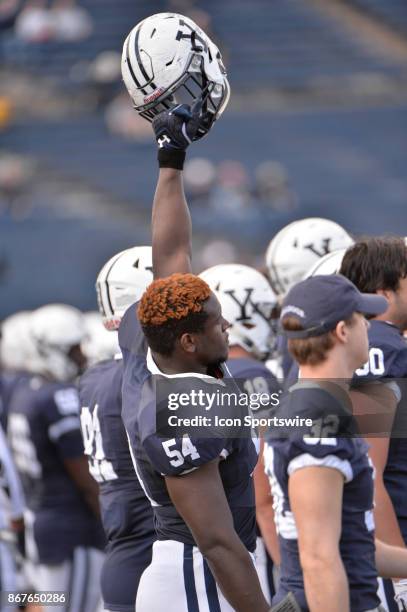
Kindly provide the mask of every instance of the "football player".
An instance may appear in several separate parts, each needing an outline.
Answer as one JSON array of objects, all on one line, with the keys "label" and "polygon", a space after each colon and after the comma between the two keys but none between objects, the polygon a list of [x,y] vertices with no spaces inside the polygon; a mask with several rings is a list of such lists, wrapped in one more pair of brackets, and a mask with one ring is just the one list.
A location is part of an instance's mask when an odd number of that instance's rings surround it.
[{"label": "football player", "polygon": [[10,399],[15,388],[30,375],[29,370],[32,365],[35,358],[35,351],[28,326],[28,322],[31,314],[29,311],[20,311],[6,318],[2,323],[1,328],[0,351],[0,420],[4,430],[7,430],[7,423],[8,407]]},{"label": "football player", "polygon": [[[262,593],[251,555],[256,543],[254,493],[251,475],[257,461],[256,449],[251,437],[231,438],[211,427],[199,437],[188,435],[183,428],[169,436],[168,427],[163,436],[157,426],[160,422],[160,387],[169,390],[218,392],[228,388],[223,363],[228,356],[227,333],[228,324],[222,315],[219,302],[203,280],[191,274],[191,223],[183,190],[182,171],[186,149],[191,142],[206,133],[227,102],[228,86],[218,49],[192,21],[179,15],[167,14],[145,20],[134,29],[124,45],[124,77],[136,105],[143,100],[156,115],[153,126],[158,146],[159,176],[152,212],[152,238],[154,281],[146,290],[138,305],[131,306],[124,315],[119,331],[119,341],[123,355],[122,413],[137,473],[152,504],[158,539],[153,546],[152,563],[141,576],[135,609],[140,612],[165,609],[170,612],[204,609],[245,612],[266,612],[269,607]],[[199,91],[192,98],[192,109],[179,98],[185,83],[189,93]],[[160,90],[154,74],[158,59],[164,66],[156,73],[166,87]],[[162,107],[153,103],[154,96],[170,110],[157,114]],[[163,410],[167,409],[170,396],[163,394]],[[140,82],[146,85],[144,93],[140,92]],[[168,80],[163,79],[167,65]]]},{"label": "football player", "polygon": [[[134,470],[121,414],[122,359],[120,352],[116,358],[102,361],[86,371],[80,381],[81,419],[83,437],[90,472],[99,485],[99,498],[102,522],[108,541],[101,579],[102,593],[105,610],[117,612],[133,612],[140,576],[151,561],[152,543],[156,540],[151,507]],[[129,305],[140,298],[145,289],[153,279],[151,247],[134,247],[116,254],[102,268],[97,278],[96,286],[100,311],[105,327],[104,332],[115,338],[122,316]]]},{"label": "football player", "polygon": [[273,289],[277,295],[282,296],[296,283],[302,280],[313,264],[330,252],[349,247],[354,241],[347,231],[338,224],[331,220],[322,218],[305,218],[291,223],[280,230],[270,242],[266,252],[266,264]]},{"label": "football player", "polygon": [[366,361],[368,354],[367,323],[362,313],[371,316],[383,315],[389,305],[383,296],[363,294],[347,279],[339,275],[312,277],[292,287],[282,304],[281,321],[288,339],[289,349],[301,368],[300,380],[286,394],[276,412],[276,417],[292,419],[285,427],[271,429],[266,436],[265,463],[269,475],[276,508],[276,523],[279,534],[281,553],[281,575],[276,603],[290,592],[302,611],[323,612],[377,612],[383,610],[377,595],[377,569],[382,576],[407,576],[407,551],[403,548],[393,547],[374,539],[373,500],[373,469],[367,453],[368,446],[358,433],[351,410],[348,386],[354,371]]},{"label": "football player", "polygon": [[[277,304],[277,299],[269,283],[263,275],[255,269],[245,265],[235,264],[216,265],[199,274],[208,284],[220,303],[223,316],[229,321],[229,354],[226,366],[241,389],[253,399],[279,394],[280,388],[277,380],[264,364],[274,346],[275,340],[275,315]],[[273,518],[273,511],[267,478],[264,473],[262,454],[263,441],[260,439],[260,458],[254,473],[256,500],[256,517],[260,529],[256,550],[256,566],[264,593],[269,601],[274,594],[273,568],[275,575],[280,563],[279,548]],[[273,404],[263,406],[254,400],[251,410],[257,415],[266,416]],[[264,545],[260,533],[266,533],[267,551]]]},{"label": "football player", "polygon": [[[387,543],[403,546],[407,543],[407,472],[406,405],[407,397],[405,380],[407,376],[407,346],[402,333],[407,326],[407,248],[403,238],[381,237],[361,240],[348,250],[343,259],[340,271],[362,291],[367,291],[385,296],[389,302],[386,311],[371,320],[369,331],[369,357],[364,365],[355,371],[357,388],[352,394],[356,412],[366,414],[383,410],[377,403],[378,382],[383,381],[387,389],[391,380],[394,393],[388,393],[383,401],[389,421],[385,428],[387,435],[369,438],[370,454],[376,470],[375,489],[375,519],[377,536]],[[407,584],[403,581],[395,583],[396,595],[401,611],[407,608]]]},{"label": "football player", "polygon": [[[346,230],[332,220],[321,218],[305,218],[293,222],[281,229],[272,239],[267,249],[265,260],[271,285],[281,301],[291,286],[305,277],[312,265],[329,253],[353,245],[353,240]],[[277,351],[284,379],[288,376],[289,371],[293,364],[293,360],[289,354],[284,336],[279,336],[277,342]]]},{"label": "football player", "polygon": [[[304,280],[309,277],[320,275],[338,274],[346,249],[340,249],[329,253],[315,262],[305,275]],[[288,370],[284,379],[284,388],[287,389],[298,380],[299,367],[298,363],[293,359],[291,365]]]},{"label": "football player", "polygon": [[28,508],[25,514],[25,533],[26,551],[30,566],[30,577],[33,587],[39,591],[66,591],[68,600],[54,607],[58,612],[68,608],[88,612],[95,610],[100,600],[99,576],[103,557],[104,536],[98,517],[97,485],[89,474],[87,461],[83,453],[83,444],[80,430],[78,393],[73,381],[86,365],[80,347],[85,332],[82,314],[76,309],[68,305],[50,304],[33,312],[30,317],[29,326],[36,353],[33,365],[36,374],[14,390],[9,407],[8,434],[16,465],[21,478]]},{"label": "football player", "polygon": [[[6,437],[8,409],[13,392],[30,377],[28,370],[29,364],[34,359],[34,350],[28,327],[30,312],[20,311],[6,318],[3,322],[1,328],[0,353],[1,368],[0,375],[0,531],[0,575],[1,591],[15,591],[21,584],[19,577],[21,569],[21,553],[24,554],[24,523],[25,499],[20,479]],[[10,609],[5,607],[5,611]]]}]

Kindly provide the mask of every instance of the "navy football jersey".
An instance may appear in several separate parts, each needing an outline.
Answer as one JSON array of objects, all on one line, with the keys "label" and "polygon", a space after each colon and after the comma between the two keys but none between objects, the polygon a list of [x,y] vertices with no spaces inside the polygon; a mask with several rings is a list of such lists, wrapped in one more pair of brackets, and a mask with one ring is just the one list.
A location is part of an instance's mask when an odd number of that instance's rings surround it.
[{"label": "navy football jersey", "polygon": [[89,460],[90,473],[99,484],[100,503],[103,526],[110,542],[130,537],[137,538],[147,536],[151,538],[151,544],[155,538],[151,506],[137,478],[130,453],[125,429],[121,417],[121,394],[123,363],[121,359],[102,362],[89,369],[82,377],[80,381],[81,422],[86,454]]},{"label": "navy football jersey", "polygon": [[[215,393],[226,388],[225,379],[191,374],[166,377],[159,371],[146,347],[144,336],[136,314],[136,306],[132,305],[123,317],[119,331],[119,342],[124,358],[122,397],[123,406],[122,415],[129,439],[137,472],[153,507],[155,526],[159,540],[174,540],[191,545],[196,544],[187,526],[172,504],[165,482],[165,475],[177,476],[187,473],[220,456],[219,471],[233,518],[236,531],[249,551],[254,551],[256,542],[255,521],[255,505],[252,473],[257,461],[257,451],[251,438],[246,435],[239,438],[225,438],[221,430],[214,425],[205,429],[204,435],[197,437],[189,436],[182,433],[172,438],[157,432],[160,417],[159,412],[161,405],[157,399],[160,384],[169,384],[173,393],[190,393],[192,384],[194,392]],[[228,377],[229,384],[239,393],[232,379]],[[185,407],[187,415],[190,406]]]},{"label": "navy football jersey", "polygon": [[290,389],[275,412],[275,416],[289,418],[311,418],[313,424],[309,426],[273,428],[266,435],[265,458],[266,471],[270,478],[275,510],[275,522],[279,537],[282,562],[279,589],[272,603],[276,603],[292,590],[303,612],[308,611],[298,550],[296,523],[290,505],[288,490],[289,476],[298,469],[310,466],[326,466],[339,470],[344,478],[342,509],[342,528],[340,542],[340,552],[349,583],[351,606],[351,612],[364,612],[378,606],[379,600],[376,594],[377,586],[377,574],[375,566],[374,526],[373,517],[373,470],[367,454],[368,446],[362,438],[353,435],[355,428],[345,393],[336,386],[332,386],[329,392],[311,381],[301,381]]},{"label": "navy football jersey", "polygon": [[0,423],[5,432],[7,428],[8,409],[13,392],[18,387],[20,383],[24,383],[31,375],[25,372],[19,371],[14,372],[6,371],[0,372]]},{"label": "navy football jersey", "polygon": [[80,379],[81,423],[86,455],[89,461],[90,472],[99,484],[99,499],[103,526],[108,540],[107,553],[102,572],[102,594],[106,609],[122,612],[133,612],[140,578],[143,572],[151,562],[152,554],[152,545],[156,538],[153,522],[153,514],[150,503],[143,490],[135,472],[121,415],[122,406],[121,395],[123,363],[121,359],[112,359],[98,364],[88,370]]},{"label": "navy football jersey", "polygon": [[[280,389],[277,379],[263,363],[253,358],[230,358],[227,362],[227,368],[243,392],[247,393],[250,396],[261,394],[279,394]],[[272,406],[262,407],[254,403],[251,407],[253,413],[259,414],[263,412],[267,412]]]},{"label": "navy football jersey", "polygon": [[69,476],[63,464],[64,460],[78,458],[83,455],[83,446],[80,428],[78,391],[73,385],[49,382],[39,377],[31,377],[15,389],[10,401],[8,423],[8,434],[17,469],[22,482],[28,508],[34,516],[33,534],[36,550],[32,549],[32,554],[40,563],[59,563],[71,557],[74,548],[80,546],[102,547],[104,543],[103,533],[100,525],[85,502],[81,493]]},{"label": "navy football jersey", "polygon": [[407,409],[407,400],[406,385],[402,379],[407,379],[407,343],[399,329],[391,323],[378,320],[371,320],[369,331],[369,360],[363,367],[356,371],[354,382],[355,386],[366,381],[385,379],[398,379],[397,383],[400,393],[400,400],[396,411],[391,438],[389,442],[388,458],[384,473],[384,482],[393,504],[400,526],[404,540],[407,545],[407,429],[406,425]]}]

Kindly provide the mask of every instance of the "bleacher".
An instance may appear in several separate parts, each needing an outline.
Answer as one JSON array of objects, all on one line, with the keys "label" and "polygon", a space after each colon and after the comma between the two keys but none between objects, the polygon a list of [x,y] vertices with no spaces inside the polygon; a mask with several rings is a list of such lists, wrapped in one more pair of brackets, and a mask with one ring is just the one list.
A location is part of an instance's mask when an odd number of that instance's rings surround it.
[{"label": "bleacher", "polygon": [[[189,156],[208,157],[216,164],[225,159],[236,159],[244,164],[253,180],[256,166],[266,159],[278,160],[287,168],[291,187],[298,195],[299,207],[289,213],[276,213],[266,207],[252,207],[243,219],[201,208],[193,209],[194,232],[201,237],[226,237],[235,242],[237,235],[243,248],[258,255],[275,232],[292,219],[307,216],[329,216],[356,233],[381,231],[397,232],[404,222],[407,193],[405,166],[407,143],[401,126],[405,123],[405,105],[395,97],[381,109],[374,98],[370,107],[360,103],[342,108],[315,106],[313,100],[306,106],[290,106],[252,112],[251,105],[260,91],[272,96],[274,90],[303,98],[311,85],[323,78],[371,76],[390,77],[402,85],[405,81],[407,67],[364,48],[350,32],[318,11],[307,0],[207,0],[200,5],[213,17],[213,26],[222,48],[226,48],[232,93],[240,93],[246,102],[234,110],[233,103],[208,137],[192,150]],[[92,284],[88,284],[100,263],[117,249],[149,240],[149,216],[156,177],[155,152],[150,142],[143,144],[121,140],[108,132],[101,108],[94,112],[82,111],[56,119],[27,119],[24,115],[1,135],[1,149],[31,156],[63,175],[74,185],[76,181],[107,194],[112,206],[105,219],[98,218],[94,223],[79,216],[77,220],[57,219],[52,209],[18,224],[0,218],[0,230],[8,236],[0,255],[7,253],[16,269],[22,266],[21,242],[26,245],[28,258],[38,267],[47,254],[57,251],[51,272],[53,286],[59,287],[62,300],[71,295],[76,282],[78,303],[85,307],[94,299]],[[50,76],[65,93],[70,69],[79,60],[92,59],[102,50],[120,49],[129,28],[140,19],[153,12],[166,10],[166,2],[139,0],[81,0],[94,19],[94,34],[82,43],[42,45],[44,52],[34,53],[26,46],[26,57],[5,54],[7,60],[26,74]],[[30,295],[28,275],[9,288],[11,296]],[[121,216],[123,207],[137,218],[135,232]],[[61,274],[66,285],[66,292],[58,284]],[[397,0],[387,0],[382,4],[397,5]],[[338,89],[344,100],[346,95],[339,84]],[[45,292],[41,299],[54,299]],[[5,50],[13,48],[9,39]],[[25,300],[26,307],[36,306]],[[114,208],[116,199],[121,208]]]},{"label": "bleacher", "polygon": [[407,38],[407,4],[405,0],[341,0],[343,1],[380,22],[387,25],[388,27]]},{"label": "bleacher", "polygon": [[[398,73],[400,65],[367,52],[360,42],[315,9],[310,3],[287,0],[283,2],[271,2],[267,0],[222,0],[208,0],[199,4],[212,18],[214,30],[222,45],[227,50],[228,64],[232,86],[237,90],[278,88],[287,89],[301,89],[314,79],[325,76],[338,77],[364,72],[379,73],[384,70]],[[3,44],[6,61],[17,65],[25,70],[54,77],[63,85],[68,83],[70,70],[75,63],[85,60],[92,60],[103,50],[121,50],[123,41],[131,26],[150,14],[167,10],[167,3],[162,0],[114,0],[81,0],[81,4],[91,15],[94,25],[93,33],[87,40],[74,43],[47,42],[42,44],[28,45],[16,40],[9,34]],[[395,24],[404,22],[401,18],[403,0],[386,2],[367,0],[351,0],[361,4],[383,5],[392,4],[395,9],[394,16],[390,8],[381,12],[392,17]]]},{"label": "bleacher", "polygon": [[313,79],[326,76],[331,77],[349,75],[365,72],[398,71],[397,65],[368,53],[355,36],[351,36],[334,22],[320,13],[309,3],[296,0],[286,0],[282,2],[271,2],[267,0],[228,0],[221,2],[214,0],[207,0],[204,7],[213,17],[217,33],[229,51],[229,61],[232,86],[248,91],[252,88],[266,89],[272,87],[294,89],[300,89]]}]

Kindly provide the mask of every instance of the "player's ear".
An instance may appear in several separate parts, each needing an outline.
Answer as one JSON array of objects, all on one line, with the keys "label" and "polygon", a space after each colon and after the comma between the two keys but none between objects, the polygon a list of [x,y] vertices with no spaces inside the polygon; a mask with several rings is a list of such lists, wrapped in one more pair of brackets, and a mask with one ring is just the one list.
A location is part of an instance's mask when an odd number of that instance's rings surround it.
[{"label": "player's ear", "polygon": [[390,304],[392,304],[394,300],[394,296],[395,292],[393,290],[387,289],[378,289],[376,292],[377,294],[385,297],[389,303]]},{"label": "player's ear", "polygon": [[179,339],[179,340],[181,347],[185,352],[190,353],[195,353],[197,349],[196,343],[195,340],[194,335],[189,333],[183,333]]},{"label": "player's ear", "polygon": [[339,321],[336,326],[334,331],[339,341],[344,343],[347,342],[348,332],[349,331],[345,321]]}]

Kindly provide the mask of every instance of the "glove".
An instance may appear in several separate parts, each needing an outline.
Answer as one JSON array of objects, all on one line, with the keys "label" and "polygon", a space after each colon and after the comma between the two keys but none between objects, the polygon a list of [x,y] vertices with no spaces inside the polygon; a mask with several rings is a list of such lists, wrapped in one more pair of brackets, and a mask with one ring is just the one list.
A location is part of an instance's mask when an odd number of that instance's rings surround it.
[{"label": "glove", "polygon": [[158,159],[160,167],[169,167],[182,170],[185,157],[185,151],[192,141],[197,138],[201,118],[202,100],[200,97],[194,104],[192,108],[188,105],[184,104],[176,106],[169,110],[164,111],[154,118],[152,125],[158,145]]},{"label": "glove", "polygon": [[407,579],[403,579],[398,581],[393,581],[393,586],[395,594],[394,598],[398,606],[399,611],[403,612],[407,612]]}]

